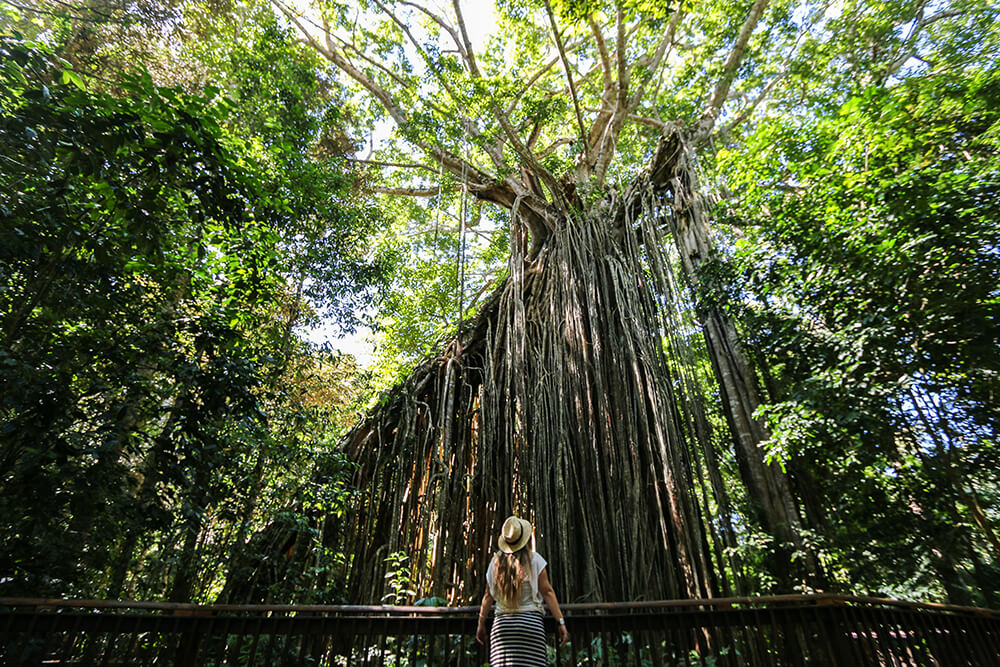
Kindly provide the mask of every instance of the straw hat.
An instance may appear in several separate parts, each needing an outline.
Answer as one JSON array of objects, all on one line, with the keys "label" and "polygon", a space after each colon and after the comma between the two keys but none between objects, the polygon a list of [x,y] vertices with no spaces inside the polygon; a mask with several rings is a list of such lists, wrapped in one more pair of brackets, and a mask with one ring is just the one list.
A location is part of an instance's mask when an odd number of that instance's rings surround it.
[{"label": "straw hat", "polygon": [[519,550],[525,546],[531,538],[532,530],[531,524],[527,521],[514,516],[509,516],[505,521],[502,528],[501,534],[498,538],[498,545],[501,551],[508,553],[513,553]]}]

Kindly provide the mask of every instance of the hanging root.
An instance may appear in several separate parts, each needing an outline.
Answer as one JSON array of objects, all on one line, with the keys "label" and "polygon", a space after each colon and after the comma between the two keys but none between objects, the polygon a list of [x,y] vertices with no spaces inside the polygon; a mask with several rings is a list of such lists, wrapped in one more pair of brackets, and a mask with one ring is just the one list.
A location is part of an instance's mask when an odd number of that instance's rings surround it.
[{"label": "hanging root", "polygon": [[650,170],[622,195],[606,199],[587,214],[566,216],[537,251],[526,251],[524,236],[514,231],[510,273],[474,319],[439,354],[424,361],[345,437],[341,447],[357,465],[353,506],[336,528],[336,546],[351,558],[345,596],[359,602],[379,601],[385,590],[385,555],[406,552],[418,596],[435,595],[457,604],[478,597],[499,524],[508,513],[517,513],[534,521],[539,548],[552,563],[549,573],[563,598],[607,600],[706,597],[720,589],[720,572],[738,570],[723,552],[733,544],[729,502],[722,484],[692,347],[699,334],[685,292],[678,288],[675,263],[662,253],[669,205],[664,181],[681,145],[664,141]]},{"label": "hanging root", "polygon": [[673,233],[683,197],[683,140],[673,134],[662,141],[649,170],[623,192],[611,195],[584,214],[564,215],[541,242],[525,235],[517,200],[513,207],[511,270],[473,319],[462,322],[457,335],[389,392],[339,444],[356,466],[348,510],[323,522],[319,538],[325,548],[348,557],[339,579],[341,597],[356,602],[379,602],[387,592],[386,556],[406,553],[416,597],[439,596],[452,603],[469,603],[482,593],[482,580],[503,517],[515,512],[535,523],[538,550],[550,561],[550,577],[564,600],[622,600],[705,597],[740,588],[740,566],[733,559],[732,509],[724,486],[704,393],[711,382],[699,368],[694,346],[703,344],[678,256],[665,253],[664,235]]}]

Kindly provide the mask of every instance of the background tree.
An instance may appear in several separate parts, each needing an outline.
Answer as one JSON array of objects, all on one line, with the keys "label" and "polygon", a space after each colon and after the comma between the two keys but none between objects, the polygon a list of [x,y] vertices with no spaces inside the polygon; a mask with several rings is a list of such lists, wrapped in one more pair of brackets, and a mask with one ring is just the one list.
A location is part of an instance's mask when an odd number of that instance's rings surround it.
[{"label": "background tree", "polygon": [[[245,87],[226,100],[211,86],[195,94],[155,85],[149,72],[100,81],[15,38],[3,41],[3,183],[0,206],[3,216],[3,492],[3,585],[6,593],[212,600],[233,576],[232,554],[245,552],[255,529],[276,519],[299,533],[307,515],[342,508],[347,465],[330,447],[357,392],[354,366],[343,359],[311,349],[296,331],[323,310],[350,327],[358,304],[368,302],[382,270],[366,244],[380,220],[366,204],[314,115],[320,87],[306,55],[295,61],[293,44],[271,18],[256,29],[260,55],[286,48],[268,91],[285,96],[285,105],[259,108],[263,88]],[[300,599],[304,593],[322,595],[321,580],[306,586],[300,578],[256,591],[257,599]],[[311,570],[318,578],[333,576],[335,558],[327,554]],[[327,468],[326,479],[315,480],[314,468]],[[258,573],[238,572],[251,583]],[[77,49],[77,63],[91,62]]]},{"label": "background tree", "polygon": [[[774,431],[773,448],[796,472],[800,495],[816,523],[835,572],[846,578],[842,584],[939,595],[941,587],[953,603],[995,604],[996,415],[997,315],[996,213],[987,204],[997,193],[996,120],[997,73],[972,62],[963,78],[934,73],[888,88],[870,88],[846,102],[837,115],[808,125],[776,117],[759,130],[758,147],[724,167],[734,183],[746,178],[745,195],[738,204],[729,204],[733,253],[717,269],[716,285],[752,340],[772,396],[765,413]],[[784,188],[757,186],[761,163],[788,165],[774,174]]]}]

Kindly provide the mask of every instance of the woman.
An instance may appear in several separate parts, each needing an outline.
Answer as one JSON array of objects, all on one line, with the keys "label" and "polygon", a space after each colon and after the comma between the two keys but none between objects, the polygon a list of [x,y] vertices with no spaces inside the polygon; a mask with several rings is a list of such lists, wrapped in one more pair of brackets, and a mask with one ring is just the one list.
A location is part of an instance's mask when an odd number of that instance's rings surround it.
[{"label": "woman", "polygon": [[496,601],[496,613],[490,636],[490,667],[546,665],[545,637],[543,627],[543,599],[558,624],[558,629],[561,646],[566,643],[569,635],[554,590],[549,581],[544,558],[530,549],[532,526],[528,521],[512,516],[504,522],[498,541],[499,550],[494,556],[487,570],[487,589],[481,603],[477,636],[479,642],[484,644],[486,637],[485,621],[491,606]]}]

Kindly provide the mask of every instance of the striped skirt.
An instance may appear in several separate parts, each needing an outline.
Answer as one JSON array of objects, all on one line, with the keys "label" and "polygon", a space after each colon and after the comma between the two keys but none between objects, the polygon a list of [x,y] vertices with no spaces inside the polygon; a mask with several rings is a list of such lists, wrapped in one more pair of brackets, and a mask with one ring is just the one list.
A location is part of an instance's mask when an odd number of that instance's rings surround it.
[{"label": "striped skirt", "polygon": [[547,664],[545,638],[542,613],[535,611],[528,611],[519,613],[495,615],[490,635],[490,667],[528,667],[537,665],[543,667]]}]

